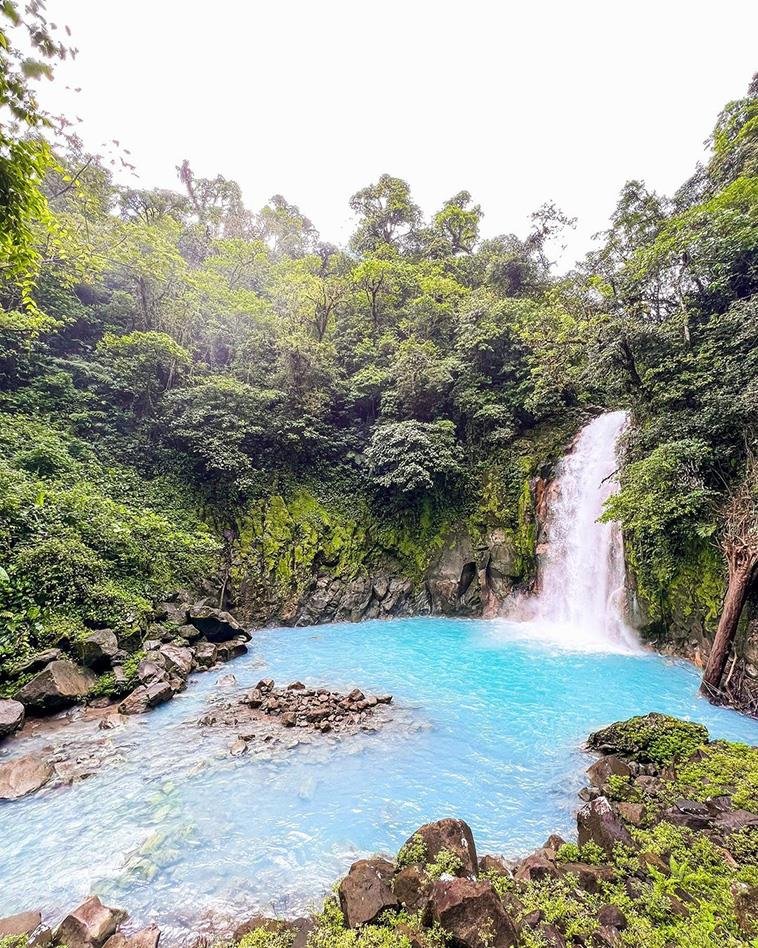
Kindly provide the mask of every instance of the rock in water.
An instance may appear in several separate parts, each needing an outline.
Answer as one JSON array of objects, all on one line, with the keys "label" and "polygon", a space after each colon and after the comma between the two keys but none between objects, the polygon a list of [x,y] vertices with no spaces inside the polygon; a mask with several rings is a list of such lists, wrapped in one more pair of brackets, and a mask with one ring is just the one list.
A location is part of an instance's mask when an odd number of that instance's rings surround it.
[{"label": "rock in water", "polygon": [[63,920],[55,933],[56,943],[72,948],[99,948],[114,934],[119,924],[127,917],[125,912],[105,906],[97,896],[92,896]]},{"label": "rock in water", "polygon": [[23,704],[14,700],[4,700],[0,699],[0,739],[1,739],[14,733],[22,727],[25,717],[25,710]]},{"label": "rock in water", "polygon": [[398,907],[398,901],[391,887],[394,866],[386,860],[377,858],[358,861],[352,865],[348,874],[341,882],[338,890],[340,905],[348,927],[355,928],[373,922],[384,910]]},{"label": "rock in water", "polygon": [[152,708],[171,699],[175,693],[167,681],[160,680],[148,685],[139,686],[122,701],[118,708],[118,712],[123,715],[129,715],[143,713]]},{"label": "rock in water", "polygon": [[106,941],[104,948],[157,948],[160,938],[161,933],[159,928],[154,923],[141,930],[130,935],[126,935],[121,932],[117,932]]},{"label": "rock in water", "polygon": [[54,771],[52,765],[45,760],[33,755],[29,755],[22,757],[16,758],[0,765],[0,800],[14,800],[36,791],[42,787],[52,778]]},{"label": "rock in water", "polygon": [[405,844],[406,851],[421,843],[424,849],[426,862],[433,862],[442,851],[451,852],[459,858],[461,863],[460,875],[476,875],[478,866],[476,849],[471,829],[464,821],[450,818],[422,825]]},{"label": "rock in water", "polygon": [[438,881],[433,887],[430,904],[432,918],[451,936],[454,943],[462,948],[512,948],[517,942],[515,926],[490,882],[459,878],[449,881]]},{"label": "rock in water", "polygon": [[0,918],[0,940],[7,938],[16,938],[30,935],[33,932],[41,925],[41,913],[38,911],[28,911],[4,918]]},{"label": "rock in water", "polygon": [[55,711],[68,706],[85,697],[95,683],[96,677],[93,672],[82,668],[69,661],[57,660],[52,662],[19,690],[15,696],[27,709],[42,713]]}]

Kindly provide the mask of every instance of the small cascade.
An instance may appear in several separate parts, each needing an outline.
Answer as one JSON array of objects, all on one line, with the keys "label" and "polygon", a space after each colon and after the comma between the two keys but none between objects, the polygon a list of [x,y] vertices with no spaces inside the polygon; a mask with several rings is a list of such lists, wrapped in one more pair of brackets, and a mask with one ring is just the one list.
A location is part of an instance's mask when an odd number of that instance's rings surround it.
[{"label": "small cascade", "polygon": [[618,440],[627,422],[626,412],[618,411],[599,416],[582,429],[572,449],[559,465],[546,525],[547,551],[541,558],[540,590],[534,596],[522,597],[506,613],[507,619],[528,624],[530,637],[548,639],[566,648],[584,650],[638,651],[640,644],[625,619],[625,572],[621,532],[616,524],[598,522],[606,500],[618,487],[615,475],[617,467],[616,449]]}]

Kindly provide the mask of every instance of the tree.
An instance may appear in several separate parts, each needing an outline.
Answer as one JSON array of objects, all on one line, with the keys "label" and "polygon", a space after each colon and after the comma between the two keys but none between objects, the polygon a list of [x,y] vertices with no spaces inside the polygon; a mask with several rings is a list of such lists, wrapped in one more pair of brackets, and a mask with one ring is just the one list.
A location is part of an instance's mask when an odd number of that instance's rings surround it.
[{"label": "tree", "polygon": [[725,506],[722,517],[721,547],[728,566],[728,583],[719,624],[703,675],[701,689],[708,696],[718,695],[729,652],[735,637],[743,608],[758,568],[758,460],[751,458],[744,479],[733,492]]},{"label": "tree", "polygon": [[392,494],[409,497],[436,490],[445,485],[451,486],[463,475],[462,452],[456,442],[454,425],[450,420],[439,419],[431,423],[419,422],[414,420],[380,424],[374,428],[370,445],[366,452],[366,459],[373,482],[382,489]]},{"label": "tree", "polygon": [[469,191],[460,191],[446,202],[441,210],[434,215],[432,225],[432,231],[441,237],[448,248],[448,252],[452,255],[464,253],[472,253],[479,237],[479,227],[482,216],[482,211],[480,205],[472,205],[472,199]]},{"label": "tree", "polygon": [[406,246],[421,221],[421,209],[412,201],[409,184],[401,179],[383,173],[377,183],[368,186],[355,193],[350,199],[350,208],[359,215],[358,227],[350,242],[357,252],[364,253],[375,251],[382,245],[392,245],[401,249]]}]

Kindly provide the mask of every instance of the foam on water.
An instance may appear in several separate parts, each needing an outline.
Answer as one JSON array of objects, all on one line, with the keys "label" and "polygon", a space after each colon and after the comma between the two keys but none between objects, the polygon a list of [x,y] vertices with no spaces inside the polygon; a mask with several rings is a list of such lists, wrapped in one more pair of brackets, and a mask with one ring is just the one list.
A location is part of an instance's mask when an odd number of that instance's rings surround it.
[{"label": "foam on water", "polygon": [[[172,938],[190,930],[199,916],[235,919],[257,910],[296,914],[313,905],[356,857],[384,850],[393,853],[420,823],[445,816],[457,815],[471,823],[480,850],[515,855],[541,844],[553,830],[571,837],[577,792],[588,760],[580,745],[588,731],[615,719],[655,709],[706,722],[714,736],[757,742],[758,724],[731,711],[712,707],[697,695],[698,676],[691,666],[655,655],[576,651],[503,637],[499,622],[420,618],[257,632],[249,654],[221,670],[193,678],[186,692],[154,712],[131,720],[125,728],[92,736],[112,743],[113,759],[85,782],[0,806],[0,916],[35,906],[61,913],[92,891],[129,910],[137,922],[155,918]],[[307,745],[235,758],[228,754],[229,738],[213,736],[195,723],[213,699],[234,693],[218,683],[232,671],[241,690],[267,674],[282,684],[297,678],[307,683],[394,693],[400,722],[377,734],[344,739],[320,738]],[[13,744],[0,755],[25,752],[33,746]]]}]

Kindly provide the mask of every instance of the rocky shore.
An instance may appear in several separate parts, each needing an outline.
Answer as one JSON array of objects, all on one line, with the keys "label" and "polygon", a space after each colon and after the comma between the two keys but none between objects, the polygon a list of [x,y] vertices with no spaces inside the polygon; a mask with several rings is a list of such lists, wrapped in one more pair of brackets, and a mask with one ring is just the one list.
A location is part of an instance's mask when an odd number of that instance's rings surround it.
[{"label": "rocky shore", "polygon": [[[580,792],[576,843],[552,835],[541,848],[516,861],[490,855],[479,856],[471,829],[462,821],[449,818],[426,824],[411,834],[394,858],[378,857],[356,861],[318,916],[289,920],[255,917],[237,925],[231,943],[247,948],[510,948],[540,948],[640,946],[644,948],[752,948],[758,935],[758,748],[709,740],[705,727],[655,714],[616,723],[590,736],[587,746],[600,757],[588,770],[589,784]],[[125,914],[91,897],[53,929],[44,925],[38,909],[0,920],[0,945],[66,945],[71,948],[156,948],[161,933],[154,926],[130,932]],[[292,713],[307,720],[308,709],[320,706],[319,691],[297,687],[278,689],[266,679],[246,697],[247,707],[279,718]],[[381,705],[354,693],[332,698],[330,714],[340,708],[346,719]],[[230,944],[228,936],[219,934],[218,943]]]}]

